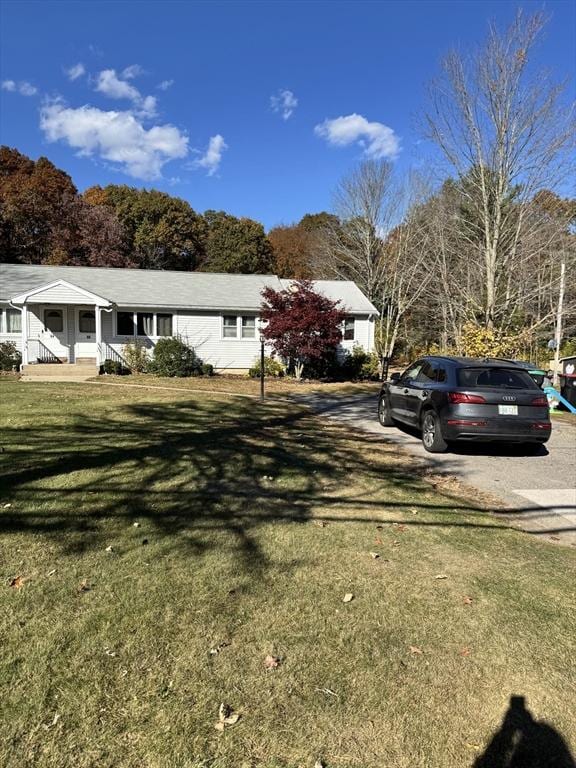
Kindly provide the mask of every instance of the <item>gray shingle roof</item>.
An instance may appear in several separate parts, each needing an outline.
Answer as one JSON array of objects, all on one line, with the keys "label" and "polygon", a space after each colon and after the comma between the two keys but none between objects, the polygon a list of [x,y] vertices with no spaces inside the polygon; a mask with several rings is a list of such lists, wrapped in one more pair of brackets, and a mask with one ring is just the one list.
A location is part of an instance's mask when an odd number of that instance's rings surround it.
[{"label": "gray shingle roof", "polygon": [[[212,309],[244,309],[257,310],[261,304],[261,291],[267,286],[279,291],[290,283],[273,275],[256,275],[107,268],[64,266],[0,264],[0,300],[5,302],[18,295],[61,279],[120,305],[143,306],[163,306],[175,308]],[[341,299],[343,304],[349,311],[359,313],[371,313],[377,311],[352,281],[316,281],[317,288],[330,298]]]}]

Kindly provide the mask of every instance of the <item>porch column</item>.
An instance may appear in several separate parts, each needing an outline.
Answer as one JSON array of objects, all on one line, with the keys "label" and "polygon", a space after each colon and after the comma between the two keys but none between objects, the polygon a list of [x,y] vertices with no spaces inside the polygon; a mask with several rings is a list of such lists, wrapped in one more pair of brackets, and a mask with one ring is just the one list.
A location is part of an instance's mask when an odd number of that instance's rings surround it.
[{"label": "porch column", "polygon": [[21,318],[21,335],[22,357],[22,364],[24,365],[28,363],[28,327],[27,306],[25,303],[22,305]]},{"label": "porch column", "polygon": [[96,355],[96,363],[98,367],[102,362],[102,339],[101,316],[101,309],[99,305],[95,305],[95,314],[96,336],[96,348],[97,346]]}]

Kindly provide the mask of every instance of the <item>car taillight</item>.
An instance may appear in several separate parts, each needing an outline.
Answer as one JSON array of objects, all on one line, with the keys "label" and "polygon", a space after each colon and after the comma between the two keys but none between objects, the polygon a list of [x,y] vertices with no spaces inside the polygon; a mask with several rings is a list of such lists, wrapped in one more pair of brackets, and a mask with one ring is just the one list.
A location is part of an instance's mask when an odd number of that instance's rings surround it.
[{"label": "car taillight", "polygon": [[464,393],[456,392],[448,392],[448,398],[451,404],[480,404],[487,403],[483,396],[477,395],[472,395]]},{"label": "car taillight", "polygon": [[540,396],[535,398],[534,398],[531,403],[532,406],[548,406],[548,400],[546,396]]}]

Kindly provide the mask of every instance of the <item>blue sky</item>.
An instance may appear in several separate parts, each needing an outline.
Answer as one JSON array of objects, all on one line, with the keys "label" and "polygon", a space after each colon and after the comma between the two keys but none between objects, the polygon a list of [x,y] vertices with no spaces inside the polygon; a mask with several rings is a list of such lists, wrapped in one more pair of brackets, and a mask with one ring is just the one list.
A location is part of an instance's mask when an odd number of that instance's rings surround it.
[{"label": "blue sky", "polygon": [[[187,199],[196,210],[219,209],[262,221],[266,227],[298,220],[304,213],[330,209],[334,184],[366,154],[392,157],[400,172],[416,164],[426,164],[428,148],[420,139],[416,123],[428,80],[437,72],[441,56],[454,46],[466,49],[482,40],[491,17],[503,25],[513,17],[518,3],[505,1],[305,2],[116,2],[2,1],[0,13],[0,141],[35,158],[43,154],[70,174],[80,190],[94,184],[122,183],[159,188]],[[552,69],[561,78],[574,75],[576,6],[572,0],[555,0],[544,6],[551,18],[537,52],[537,63]],[[542,7],[541,2],[523,2],[522,7],[531,12]]]}]

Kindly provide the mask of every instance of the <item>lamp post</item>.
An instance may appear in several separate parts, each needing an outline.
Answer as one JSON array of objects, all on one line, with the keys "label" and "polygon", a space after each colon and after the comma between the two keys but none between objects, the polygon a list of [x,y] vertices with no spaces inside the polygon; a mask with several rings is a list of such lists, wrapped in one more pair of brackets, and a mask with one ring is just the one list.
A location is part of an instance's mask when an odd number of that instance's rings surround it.
[{"label": "lamp post", "polygon": [[265,345],[264,336],[260,332],[260,346],[261,344],[260,353],[260,399],[262,402],[265,398]]}]

